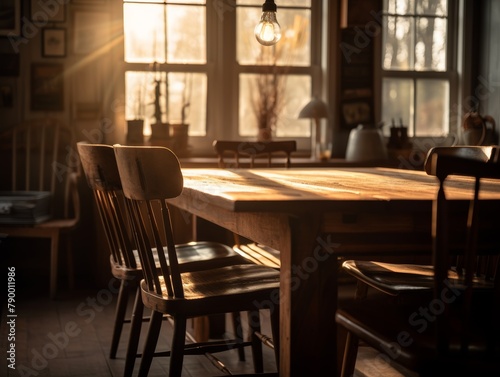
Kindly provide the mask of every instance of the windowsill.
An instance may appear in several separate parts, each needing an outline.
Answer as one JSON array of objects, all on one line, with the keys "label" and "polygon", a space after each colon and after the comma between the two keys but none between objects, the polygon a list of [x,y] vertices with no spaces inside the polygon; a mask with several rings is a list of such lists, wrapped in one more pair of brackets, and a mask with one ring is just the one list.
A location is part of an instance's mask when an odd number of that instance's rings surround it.
[{"label": "windowsill", "polygon": [[[324,161],[315,160],[308,157],[291,157],[291,166],[299,168],[316,167],[372,167],[376,166],[393,167],[398,167],[390,161],[372,161],[352,162],[339,158],[334,158]],[[218,158],[214,157],[180,157],[179,159],[180,163],[183,168],[214,168],[218,167]],[[271,167],[284,167],[284,159],[275,158],[275,162],[273,162]],[[261,161],[257,160],[254,165],[255,167],[260,168],[267,166],[267,161],[263,158]],[[240,159],[240,168],[249,168],[249,159]],[[234,160],[228,158],[225,162],[227,167],[234,165]]]}]

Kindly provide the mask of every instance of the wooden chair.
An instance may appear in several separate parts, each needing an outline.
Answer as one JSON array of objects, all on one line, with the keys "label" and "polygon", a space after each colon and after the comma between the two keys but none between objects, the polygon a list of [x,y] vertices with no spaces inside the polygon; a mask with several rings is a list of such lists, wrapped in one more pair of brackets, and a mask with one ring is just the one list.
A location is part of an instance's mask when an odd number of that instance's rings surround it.
[{"label": "wooden chair", "polygon": [[[219,167],[223,168],[229,167],[224,158],[228,154],[232,155],[234,159],[236,168],[240,168],[240,158],[245,157],[250,158],[250,168],[255,167],[255,158],[264,157],[268,160],[264,165],[270,168],[274,157],[285,157],[285,167],[289,168],[291,164],[290,157],[292,152],[296,151],[296,141],[280,141],[258,142],[236,141],[228,141],[214,140],[213,145],[214,149],[219,159]],[[232,248],[238,253],[254,263],[280,269],[280,260],[279,251],[262,244],[251,242],[244,242],[239,235],[234,234],[235,246]]]},{"label": "wooden chair", "polygon": [[[125,319],[127,304],[130,293],[136,290],[137,296],[132,317],[134,321],[132,328],[126,359],[124,376],[128,376],[132,374],[141,327],[140,323],[143,311],[142,301],[140,297],[139,283],[143,276],[143,269],[130,227],[130,223],[125,205],[121,183],[113,147],[107,145],[78,142],[77,146],[83,169],[89,186],[93,192],[98,212],[103,226],[110,251],[110,257],[111,271],[114,277],[120,281],[120,289],[117,301],[112,340],[110,350],[110,358],[115,358],[123,324],[131,321]],[[180,271],[192,271],[246,263],[247,261],[227,246],[219,243],[211,242],[191,242],[187,244],[175,245],[178,257]],[[159,261],[154,261],[159,270]]]},{"label": "wooden chair", "polygon": [[[360,288],[364,292],[358,292],[358,296],[363,297],[366,293],[366,288],[370,287],[390,295],[396,296],[402,293],[416,293],[432,289],[433,285],[433,265],[403,264],[386,263],[374,261],[347,260],[342,263],[343,270],[353,276],[361,283]],[[493,164],[498,155],[500,149],[496,147],[464,146],[456,147],[437,147],[430,150],[423,167],[427,173],[434,175],[432,168],[432,162],[435,155],[442,156],[455,156],[460,158]],[[474,286],[491,287],[491,272],[486,269],[484,273],[477,277],[474,281]],[[458,280],[463,279],[459,269],[449,270],[450,279]],[[459,266],[463,263],[462,257],[458,255],[455,265]],[[460,234],[454,234],[454,239],[461,240]],[[458,233],[463,233],[459,228]]]},{"label": "wooden chair", "polygon": [[[486,178],[500,180],[500,153],[497,147],[461,148],[454,149],[435,148],[429,153],[426,163],[426,171],[439,179],[439,191],[433,205],[432,237],[433,241],[433,263],[425,272],[426,277],[422,278],[420,273],[423,268],[416,269],[416,274],[400,273],[393,264],[391,269],[382,266],[377,273],[390,285],[398,279],[406,278],[402,289],[380,289],[387,293],[399,292],[398,301],[389,295],[370,295],[362,300],[356,300],[337,311],[336,322],[348,331],[342,371],[342,376],[351,376],[354,371],[358,342],[362,340],[380,352],[380,360],[391,360],[423,376],[457,375],[461,376],[484,375],[500,375],[500,325],[497,318],[500,313],[500,297],[499,276],[494,273],[498,268],[500,247],[498,238],[499,218],[486,218],[480,215],[482,211],[498,208],[498,203],[481,200],[481,189],[487,185]],[[459,250],[451,234],[458,234],[452,209],[461,204],[446,200],[445,191],[454,188],[447,185],[447,178],[451,175],[471,177],[471,198],[467,219],[462,222],[463,244]],[[454,253],[461,252],[460,264],[456,265]],[[400,293],[419,290],[420,294],[408,295]],[[478,257],[484,254],[487,264],[480,263]],[[405,270],[404,264],[400,270]]]},{"label": "wooden chair", "polygon": [[[148,334],[143,352],[139,376],[147,376],[152,361],[161,325],[162,313],[173,317],[174,334],[171,345],[169,377],[181,376],[184,354],[204,354],[249,345],[241,340],[185,344],[187,318],[199,316],[246,311],[254,313],[249,322],[254,331],[258,331],[260,326],[258,314],[261,304],[268,303],[279,288],[279,272],[274,269],[252,264],[233,265],[209,270],[182,273],[179,263],[179,255],[176,249],[171,226],[168,206],[165,200],[179,196],[183,188],[183,178],[177,158],[169,149],[161,147],[138,147],[114,146],[116,158],[124,194],[128,201],[136,241],[144,273],[144,279],[140,285],[143,304],[152,311]],[[262,353],[262,345],[255,335],[251,341],[255,371],[261,373],[263,368]],[[279,312],[279,302],[273,303],[271,310],[271,321],[274,334],[278,340]],[[167,249],[166,253],[156,251],[162,248],[161,238],[166,240]],[[155,258],[159,260],[161,274],[156,267]]]},{"label": "wooden chair", "polygon": [[259,158],[267,158],[267,166],[271,167],[272,158],[280,156],[285,158],[285,166],[289,167],[291,163],[290,160],[291,153],[296,152],[296,140],[284,141],[255,142],[245,141],[236,141],[214,140],[213,145],[214,149],[219,159],[219,168],[229,167],[226,158],[231,155],[234,160],[234,168],[241,168],[240,161],[241,158],[249,158],[250,162],[249,166],[253,168],[255,164],[255,160]]},{"label": "wooden chair", "polygon": [[49,219],[40,222],[36,219],[27,223],[10,219],[2,219],[0,226],[0,233],[12,237],[46,238],[50,240],[50,297],[55,298],[58,288],[59,242],[63,234],[68,236],[66,240],[68,267],[68,275],[70,288],[74,285],[74,274],[72,248],[69,234],[78,226],[80,219],[80,200],[78,190],[78,160],[75,148],[73,130],[56,119],[43,118],[28,121],[4,132],[0,136],[0,142],[2,146],[2,154],[3,176],[8,177],[3,183],[11,182],[9,186],[2,189],[12,191],[0,193],[6,200],[15,193],[25,195],[36,193],[45,192],[50,194],[50,206]]}]

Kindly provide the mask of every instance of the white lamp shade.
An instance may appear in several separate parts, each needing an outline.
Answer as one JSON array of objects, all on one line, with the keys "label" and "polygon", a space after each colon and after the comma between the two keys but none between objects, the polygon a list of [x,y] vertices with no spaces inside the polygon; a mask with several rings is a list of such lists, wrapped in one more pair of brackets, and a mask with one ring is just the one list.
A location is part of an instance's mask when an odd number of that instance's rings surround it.
[{"label": "white lamp shade", "polygon": [[298,117],[301,118],[313,118],[311,119],[328,118],[328,108],[325,102],[317,98],[313,98],[300,112]]}]

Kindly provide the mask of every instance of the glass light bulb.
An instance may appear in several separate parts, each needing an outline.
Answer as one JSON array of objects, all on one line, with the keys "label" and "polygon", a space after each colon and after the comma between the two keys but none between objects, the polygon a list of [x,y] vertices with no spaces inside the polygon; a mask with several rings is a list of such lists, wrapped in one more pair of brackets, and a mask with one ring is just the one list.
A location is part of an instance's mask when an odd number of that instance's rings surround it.
[{"label": "glass light bulb", "polygon": [[281,36],[281,29],[279,24],[276,18],[276,12],[268,11],[264,11],[262,14],[261,19],[259,23],[255,28],[254,32],[257,40],[261,44],[265,46],[270,46],[276,44],[280,40]]}]

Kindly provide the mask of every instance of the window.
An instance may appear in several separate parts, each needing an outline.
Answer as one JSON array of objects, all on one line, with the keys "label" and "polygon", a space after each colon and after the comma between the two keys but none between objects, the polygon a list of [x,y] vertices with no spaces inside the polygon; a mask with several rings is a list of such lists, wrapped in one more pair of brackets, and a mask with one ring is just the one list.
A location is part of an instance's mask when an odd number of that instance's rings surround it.
[{"label": "window", "polygon": [[270,118],[275,138],[295,138],[305,148],[309,147],[310,125],[309,120],[297,119],[299,111],[315,94],[320,93],[321,75],[317,74],[321,58],[321,0],[282,0],[277,2],[278,10],[277,16],[282,30],[282,39],[274,47],[262,47],[255,39],[253,29],[260,19],[263,0],[124,0],[124,40],[126,119],[143,118],[145,122],[145,134],[149,133],[151,124],[159,121],[172,123],[181,122],[189,123],[190,144],[201,150],[210,151],[212,141],[217,138],[236,139],[256,139],[259,123],[265,122],[265,117],[258,115],[258,110],[270,105],[269,115],[275,110],[276,124]]},{"label": "window", "polygon": [[147,135],[152,123],[190,123],[189,133],[200,137],[205,135],[208,70],[206,52],[206,6],[202,1],[165,2],[161,0],[139,1],[124,0],[124,53],[126,65],[125,81],[126,99],[126,119],[144,119]]},{"label": "window", "polygon": [[401,122],[409,128],[409,136],[419,136],[436,137],[448,134],[455,126],[450,124],[450,105],[457,102],[456,77],[456,60],[454,54],[456,47],[456,35],[454,31],[456,24],[454,18],[456,2],[444,0],[419,1],[415,0],[384,0],[383,16],[382,81],[382,119],[386,121],[393,120],[398,126]]}]

